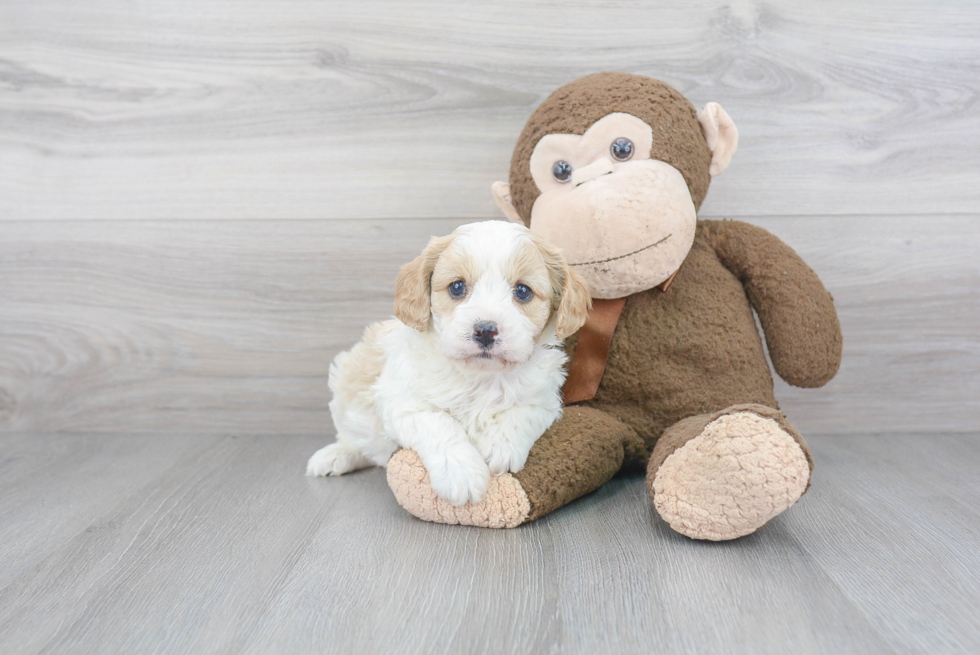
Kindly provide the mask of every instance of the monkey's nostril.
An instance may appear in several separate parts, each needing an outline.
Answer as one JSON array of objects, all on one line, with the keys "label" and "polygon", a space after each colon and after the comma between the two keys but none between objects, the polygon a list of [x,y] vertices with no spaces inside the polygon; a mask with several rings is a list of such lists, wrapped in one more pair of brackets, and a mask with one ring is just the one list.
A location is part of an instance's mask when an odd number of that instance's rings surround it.
[{"label": "monkey's nostril", "polygon": [[472,337],[477,342],[485,349],[489,349],[492,345],[498,333],[498,327],[495,322],[482,321],[475,324]]},{"label": "monkey's nostril", "polygon": [[585,167],[575,170],[572,175],[572,183],[577,186],[613,172],[614,166],[612,162],[606,157],[601,157]]}]

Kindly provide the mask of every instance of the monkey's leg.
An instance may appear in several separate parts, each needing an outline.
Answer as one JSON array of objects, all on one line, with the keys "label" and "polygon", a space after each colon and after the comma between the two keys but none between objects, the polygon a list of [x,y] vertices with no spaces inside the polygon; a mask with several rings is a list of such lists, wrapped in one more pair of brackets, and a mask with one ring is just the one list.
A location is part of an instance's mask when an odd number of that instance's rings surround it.
[{"label": "monkey's leg", "polygon": [[596,489],[610,479],[620,470],[627,455],[634,456],[642,447],[642,442],[633,429],[608,414],[592,408],[574,406],[566,408],[563,417],[547,431],[532,447],[524,468],[516,474],[508,473],[492,478],[486,496],[481,502],[455,507],[435,495],[428,483],[428,475],[417,454],[410,450],[400,450],[393,455],[387,466],[388,482],[400,505],[420,519],[443,523],[498,528],[511,528],[536,519]]},{"label": "monkey's leg", "polygon": [[796,502],[808,488],[813,466],[812,457],[803,439],[780,411],[764,406],[751,404],[733,406],[719,412],[689,417],[670,427],[656,444],[648,466],[647,481],[648,490],[656,510],[672,529],[691,538],[717,541],[734,539],[754,532]]}]

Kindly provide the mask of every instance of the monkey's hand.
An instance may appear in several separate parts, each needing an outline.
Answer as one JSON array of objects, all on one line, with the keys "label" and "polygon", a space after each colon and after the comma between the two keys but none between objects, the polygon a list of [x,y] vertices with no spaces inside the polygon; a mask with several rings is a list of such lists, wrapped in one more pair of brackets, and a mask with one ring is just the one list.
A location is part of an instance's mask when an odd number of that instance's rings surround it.
[{"label": "monkey's hand", "polygon": [[832,297],[813,270],[788,246],[766,230],[742,222],[726,221],[704,221],[704,232],[720,260],[743,284],[749,299],[759,316],[774,367],[779,375],[790,384],[801,387],[821,387],[833,378],[840,366],[842,346],[842,335]]}]

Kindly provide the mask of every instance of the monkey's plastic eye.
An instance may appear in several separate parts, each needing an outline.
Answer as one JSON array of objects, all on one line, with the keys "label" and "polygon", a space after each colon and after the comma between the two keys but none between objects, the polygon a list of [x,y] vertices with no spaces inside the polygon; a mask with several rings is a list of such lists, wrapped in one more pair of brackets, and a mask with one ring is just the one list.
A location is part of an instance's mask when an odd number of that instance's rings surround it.
[{"label": "monkey's plastic eye", "polygon": [[466,294],[466,283],[462,280],[457,280],[450,284],[448,289],[450,296],[454,298],[459,298]]},{"label": "monkey's plastic eye", "polygon": [[627,161],[633,156],[634,150],[633,142],[627,138],[621,137],[613,141],[610,147],[610,152],[613,158],[618,161]]},{"label": "monkey's plastic eye", "polygon": [[554,163],[553,168],[553,174],[556,180],[561,183],[566,183],[571,179],[572,173],[572,166],[567,161],[559,160]]},{"label": "monkey's plastic eye", "polygon": [[529,301],[533,297],[533,292],[526,284],[519,283],[515,286],[513,294],[518,301],[525,302]]}]

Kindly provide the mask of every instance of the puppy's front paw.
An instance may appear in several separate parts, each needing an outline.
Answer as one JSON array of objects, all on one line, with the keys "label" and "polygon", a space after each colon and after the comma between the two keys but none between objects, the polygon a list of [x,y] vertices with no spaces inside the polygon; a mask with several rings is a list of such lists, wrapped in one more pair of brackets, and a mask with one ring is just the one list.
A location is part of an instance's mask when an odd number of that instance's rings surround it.
[{"label": "puppy's front paw", "polygon": [[357,447],[345,442],[336,442],[318,450],[308,461],[306,473],[309,476],[337,476],[371,465]]},{"label": "puppy's front paw", "polygon": [[430,485],[436,495],[446,500],[454,506],[460,506],[481,501],[486,493],[490,478],[490,471],[478,451],[469,443],[448,448],[425,459],[424,464],[429,473]]},{"label": "puppy's front paw", "polygon": [[500,475],[507,472],[516,473],[523,469],[528,456],[529,450],[515,444],[511,441],[499,436],[486,435],[477,442],[478,450],[488,465],[490,472],[494,475]]}]

